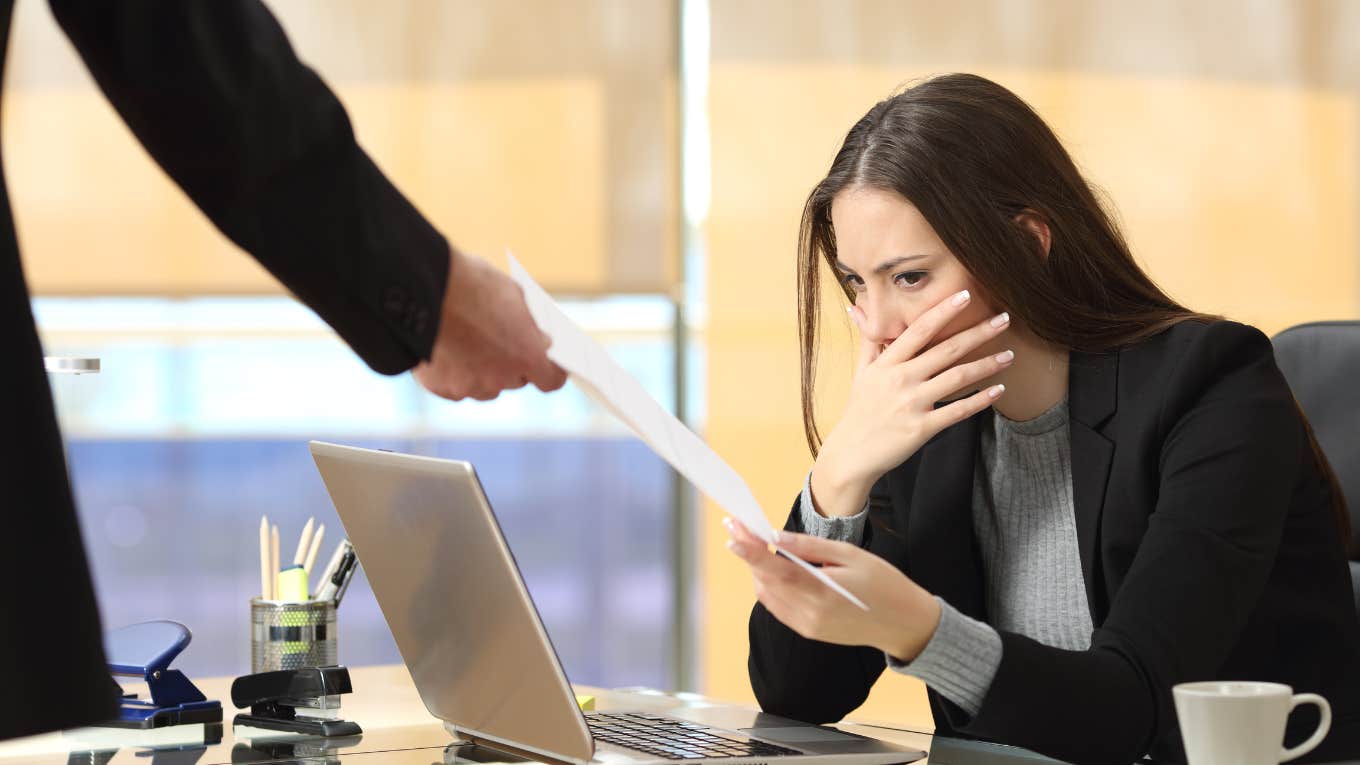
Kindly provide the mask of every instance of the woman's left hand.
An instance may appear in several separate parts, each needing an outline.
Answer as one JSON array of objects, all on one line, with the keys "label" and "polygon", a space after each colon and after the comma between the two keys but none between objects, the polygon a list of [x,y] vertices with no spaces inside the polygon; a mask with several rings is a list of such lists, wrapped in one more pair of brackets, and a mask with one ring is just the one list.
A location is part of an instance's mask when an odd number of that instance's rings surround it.
[{"label": "woman's left hand", "polygon": [[855,545],[787,531],[779,531],[779,546],[808,562],[822,565],[822,571],[862,600],[870,610],[860,609],[790,560],[780,556],[737,521],[728,518],[723,521],[732,537],[726,546],[749,565],[754,578],[756,598],[775,618],[805,638],[838,644],[872,646],[903,662],[914,660],[933,635],[940,619],[940,607],[936,599],[889,562]]}]

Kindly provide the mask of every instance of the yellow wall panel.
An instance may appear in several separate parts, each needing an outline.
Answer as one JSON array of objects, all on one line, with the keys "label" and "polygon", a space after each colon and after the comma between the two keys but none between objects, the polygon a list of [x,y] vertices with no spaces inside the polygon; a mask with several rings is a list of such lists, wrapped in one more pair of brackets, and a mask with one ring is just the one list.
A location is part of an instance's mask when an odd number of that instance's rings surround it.
[{"label": "yellow wall panel", "polygon": [[[1357,135],[1356,102],[1349,94],[1272,84],[1033,71],[982,71],[1026,98],[1057,131],[1091,180],[1110,194],[1140,262],[1176,297],[1192,307],[1256,324],[1269,333],[1301,321],[1354,316],[1360,306],[1360,270],[1357,266]],[[781,525],[811,463],[803,441],[799,406],[795,276],[797,225],[805,195],[826,171],[846,131],[874,102],[891,94],[901,83],[932,72],[847,64],[760,64],[715,61],[711,76],[712,204],[708,226],[708,440],[745,476],[773,522]],[[716,524],[703,524],[699,565],[704,585],[701,655],[702,690],[726,698],[751,698],[746,671],[746,620],[753,597],[747,571],[721,546],[726,536]],[[849,334],[832,293],[819,400],[824,432],[834,424],[848,387]],[[923,726],[930,723],[922,686],[910,678],[886,674],[856,717]]]},{"label": "yellow wall panel", "polygon": [[1108,192],[1118,210],[1135,253],[1152,276],[1175,297],[1195,308],[1254,324],[1270,334],[1303,320],[1353,317],[1360,306],[1360,261],[1357,257],[1357,161],[1357,102],[1352,93],[1257,84],[1083,76],[1003,74],[1056,128],[1089,177]]},{"label": "yellow wall panel", "polygon": [[[346,105],[365,128],[364,144],[422,211],[462,248],[499,261],[508,246],[542,282],[562,291],[599,291],[607,284],[604,97],[598,81],[553,79],[347,87],[344,92]],[[381,114],[400,116],[382,120]]]},{"label": "yellow wall panel", "polygon": [[[414,202],[458,247],[499,260],[508,246],[545,282],[565,291],[599,291],[606,283],[604,103],[599,83],[588,78],[348,85],[341,92],[363,146]],[[268,275],[221,236],[152,162],[100,96],[88,89],[32,89],[7,94],[4,116],[6,170],[28,276],[36,294],[120,294],[278,293]]]}]

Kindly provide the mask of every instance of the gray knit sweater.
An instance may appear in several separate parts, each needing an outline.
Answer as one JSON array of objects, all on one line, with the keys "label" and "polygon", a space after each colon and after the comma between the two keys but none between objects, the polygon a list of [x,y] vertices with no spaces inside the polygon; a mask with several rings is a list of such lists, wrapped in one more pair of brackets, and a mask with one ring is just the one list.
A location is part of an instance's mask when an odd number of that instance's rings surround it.
[{"label": "gray knit sweater", "polygon": [[[941,599],[941,621],[933,637],[915,660],[907,664],[888,657],[889,667],[918,678],[971,715],[979,710],[1002,658],[1002,644],[997,630],[1019,633],[1046,645],[1073,650],[1089,649],[1093,628],[1081,573],[1074,516],[1067,401],[1063,401],[1035,419],[1016,423],[996,413],[982,428],[971,511],[984,569],[989,624],[969,618]],[[861,543],[867,512],[844,518],[823,518],[813,507],[809,485],[805,484],[800,510],[803,528],[812,535]]]}]

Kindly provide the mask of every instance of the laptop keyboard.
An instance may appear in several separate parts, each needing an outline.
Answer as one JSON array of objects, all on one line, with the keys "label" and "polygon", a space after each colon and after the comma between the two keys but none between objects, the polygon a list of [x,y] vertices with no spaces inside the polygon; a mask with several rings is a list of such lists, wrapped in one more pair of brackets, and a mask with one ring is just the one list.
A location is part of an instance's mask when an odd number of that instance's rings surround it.
[{"label": "laptop keyboard", "polygon": [[802,755],[802,752],[752,739],[735,732],[650,714],[590,713],[585,716],[592,735],[597,740],[671,760],[692,760],[716,758],[736,758]]}]

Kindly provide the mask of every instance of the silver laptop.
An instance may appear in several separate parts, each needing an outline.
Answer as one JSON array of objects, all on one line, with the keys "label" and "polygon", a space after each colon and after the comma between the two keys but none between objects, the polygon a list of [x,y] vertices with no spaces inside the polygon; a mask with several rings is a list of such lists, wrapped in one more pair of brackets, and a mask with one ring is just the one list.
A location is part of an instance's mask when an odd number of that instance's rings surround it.
[{"label": "silver laptop", "polygon": [[915,761],[925,754],[853,734],[753,712],[732,726],[730,717],[714,725],[701,713],[670,716],[643,712],[582,713],[475,472],[469,463],[312,442],[311,452],[425,706],[463,738],[489,748],[537,760],[568,763],[721,762],[740,765],[788,759],[796,762],[883,765]]}]

